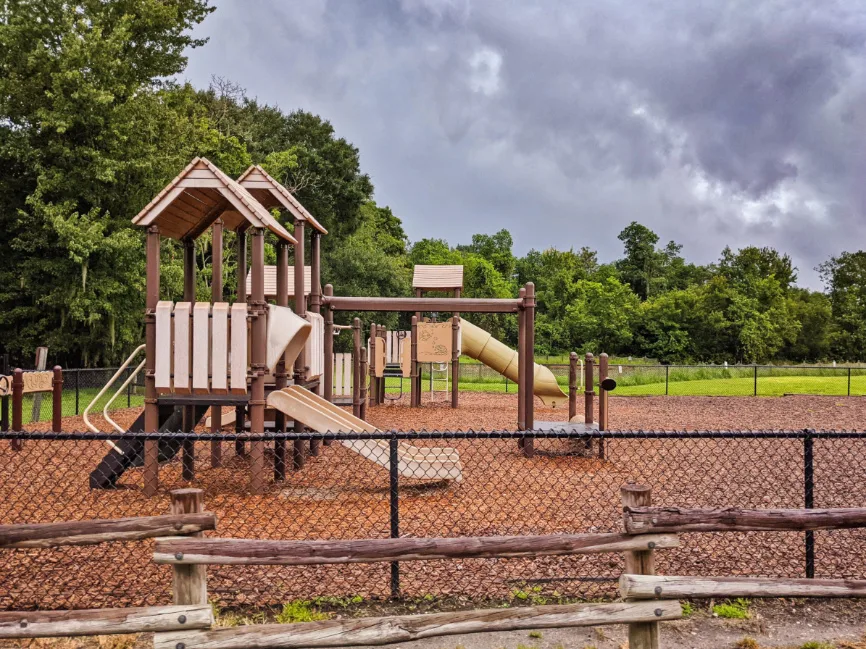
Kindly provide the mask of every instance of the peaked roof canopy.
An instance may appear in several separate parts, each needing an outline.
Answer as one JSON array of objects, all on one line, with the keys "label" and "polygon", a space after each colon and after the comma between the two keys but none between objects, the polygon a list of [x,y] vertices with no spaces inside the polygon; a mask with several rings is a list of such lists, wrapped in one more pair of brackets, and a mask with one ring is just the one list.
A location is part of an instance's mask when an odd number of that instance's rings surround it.
[{"label": "peaked roof canopy", "polygon": [[428,290],[451,290],[463,288],[463,265],[414,265],[413,288]]},{"label": "peaked roof canopy", "polygon": [[207,159],[197,157],[143,209],[133,220],[133,224],[141,226],[157,225],[164,236],[176,239],[196,238],[206,231],[214,221],[221,217],[227,229],[242,231],[249,227],[266,228],[279,237],[291,243],[297,243],[296,239],[244,188]]},{"label": "peaked roof canopy", "polygon": [[246,189],[263,205],[268,208],[279,207],[287,209],[295,219],[309,222],[311,226],[323,234],[329,233],[292,194],[281,184],[272,177],[259,165],[252,165],[239,177],[237,182]]}]

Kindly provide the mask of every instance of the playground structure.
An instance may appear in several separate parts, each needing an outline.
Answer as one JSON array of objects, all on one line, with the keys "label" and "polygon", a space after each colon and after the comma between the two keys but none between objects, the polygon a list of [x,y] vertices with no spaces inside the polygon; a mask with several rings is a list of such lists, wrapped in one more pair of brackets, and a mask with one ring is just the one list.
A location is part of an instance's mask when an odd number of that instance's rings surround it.
[{"label": "playground structure", "polygon": [[[538,426],[593,426],[592,361],[588,357],[584,422],[577,417],[575,375],[566,396],[548,368],[534,363],[534,285],[528,282],[516,299],[462,298],[463,266],[417,266],[413,283],[415,298],[335,297],[332,285],[321,284],[321,237],[328,232],[289,192],[257,165],[250,168],[235,182],[209,161],[197,157],[132,220],[146,231],[145,343],[136,349],[83,413],[86,426],[97,432],[88,417],[90,409],[107,392],[142,350],[145,357],[108,401],[109,405],[144,369],[144,411],[128,430],[141,433],[192,432],[204,421],[213,433],[232,423],[237,433],[250,432],[249,442],[236,440],[236,454],[249,457],[251,492],[260,493],[266,485],[264,432],[312,429],[318,432],[376,431],[365,419],[367,406],[384,403],[386,363],[402,379],[409,378],[410,407],[421,406],[421,364],[451,363],[451,407],[459,407],[460,353],[491,367],[518,385],[518,430],[530,430]],[[181,453],[183,480],[195,478],[196,448],[189,436],[182,442],[163,437],[158,440],[139,437],[106,442],[111,450],[90,475],[90,488],[112,488],[126,469],[143,465],[145,495],[157,494],[160,464]],[[349,327],[334,324],[336,312],[413,312],[411,332],[389,332],[373,322],[367,347],[363,347],[360,319],[351,326],[354,348],[349,371],[344,358],[339,383],[352,385],[352,416],[334,406],[334,334]],[[386,469],[395,460],[404,477],[457,481],[462,477],[459,455],[454,449],[400,445],[396,460],[386,456],[372,439],[347,446]],[[162,236],[181,242],[183,249],[183,296],[180,302],[160,301],[160,244]],[[464,313],[517,314],[518,349],[510,349],[482,329],[459,317]],[[289,460],[285,439],[274,438],[273,480],[285,480],[286,468],[302,469],[306,455],[318,455],[320,440],[294,441]],[[212,285],[210,301],[196,301],[195,240],[210,229],[212,234]],[[235,231],[237,248],[236,303],[223,302],[223,232]],[[535,423],[534,396],[550,407],[568,403],[568,421]],[[274,237],[277,265],[264,265],[266,233]],[[294,221],[292,235],[272,216],[270,209],[281,209]],[[210,467],[222,466],[221,441],[210,441]],[[606,427],[606,392],[601,389],[598,428]],[[453,316],[446,322],[427,322],[421,314],[450,312]],[[107,404],[102,414],[118,433],[127,432],[109,417]],[[525,456],[533,456],[532,441],[518,442]],[[306,229],[310,230],[309,266],[305,261]],[[15,393],[12,380],[13,410],[20,405],[22,392]],[[60,373],[53,386],[56,400],[63,382]],[[451,297],[425,297],[427,292],[451,292]],[[602,355],[599,369],[606,378],[606,355]],[[22,419],[13,415],[13,428],[20,430]],[[294,265],[289,264],[289,244],[294,247]],[[57,406],[55,430],[60,428]]]}]

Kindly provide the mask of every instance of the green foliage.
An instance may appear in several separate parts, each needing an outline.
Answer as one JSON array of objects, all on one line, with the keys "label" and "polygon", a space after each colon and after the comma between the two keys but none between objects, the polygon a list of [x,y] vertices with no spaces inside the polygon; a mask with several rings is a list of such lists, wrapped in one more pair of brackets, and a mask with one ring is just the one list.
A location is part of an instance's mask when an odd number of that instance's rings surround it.
[{"label": "green foliage", "polygon": [[320,612],[313,609],[310,601],[299,600],[283,604],[282,610],[275,617],[276,622],[282,624],[288,624],[304,622],[309,622],[327,619],[329,616],[325,613]]},{"label": "green foliage", "polygon": [[834,645],[830,643],[817,641],[809,641],[801,645],[800,649],[834,649]]},{"label": "green foliage", "polygon": [[693,615],[695,611],[693,606],[689,601],[681,602],[682,614],[685,619]]},{"label": "green foliage", "polygon": [[750,601],[742,598],[738,598],[734,600],[730,600],[714,606],[712,610],[714,614],[720,618],[727,619],[747,619],[751,617],[749,609]]}]

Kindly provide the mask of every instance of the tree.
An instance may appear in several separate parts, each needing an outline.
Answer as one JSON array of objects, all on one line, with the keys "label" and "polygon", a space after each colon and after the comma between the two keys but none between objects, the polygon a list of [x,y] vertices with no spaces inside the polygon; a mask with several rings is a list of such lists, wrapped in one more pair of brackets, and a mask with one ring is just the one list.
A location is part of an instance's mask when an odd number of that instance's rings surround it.
[{"label": "tree", "polygon": [[743,285],[754,279],[772,277],[777,281],[782,291],[786,292],[796,283],[797,273],[791,259],[787,254],[781,255],[773,248],[749,246],[733,253],[730,247],[725,247],[716,268],[716,272],[738,285]]},{"label": "tree", "polygon": [[656,249],[659,238],[652,230],[634,221],[617,236],[624,244],[625,257],[617,261],[615,265],[622,281],[630,285],[633,291],[643,300],[661,292],[684,287],[684,283],[693,277],[699,276],[699,269],[693,265],[686,265],[680,254],[682,246],[672,241],[662,249]]},{"label": "tree", "polygon": [[640,302],[629,286],[623,284],[614,278],[609,278],[603,282],[580,280],[577,284],[576,299],[567,307],[564,325],[570,336],[572,349],[587,352],[598,353],[602,352],[615,353],[626,350],[632,340],[632,327]]},{"label": "tree", "polygon": [[828,291],[832,314],[831,352],[835,357],[849,361],[863,361],[866,357],[866,299],[866,251],[857,251],[852,253],[846,252],[825,262],[817,268]]},{"label": "tree", "polygon": [[163,80],[184,70],[186,49],[204,44],[188,32],[211,11],[206,0],[120,0],[112,3],[8,0],[0,10],[0,167],[7,171],[0,178],[0,225],[4,232],[0,250],[5,262],[0,274],[0,324],[8,333],[3,344],[18,360],[39,344],[46,344],[62,359],[75,359],[82,363],[111,362],[140,335],[143,273],[143,251],[140,234],[129,228],[129,219],[159,187],[160,165],[149,157],[154,139],[172,127],[159,122],[164,106],[159,90]]},{"label": "tree", "polygon": [[513,239],[508,229],[502,229],[493,235],[479,234],[472,235],[472,244],[465,246],[457,246],[457,250],[476,254],[490,262],[503,279],[511,281],[515,271],[516,259],[512,253]]}]

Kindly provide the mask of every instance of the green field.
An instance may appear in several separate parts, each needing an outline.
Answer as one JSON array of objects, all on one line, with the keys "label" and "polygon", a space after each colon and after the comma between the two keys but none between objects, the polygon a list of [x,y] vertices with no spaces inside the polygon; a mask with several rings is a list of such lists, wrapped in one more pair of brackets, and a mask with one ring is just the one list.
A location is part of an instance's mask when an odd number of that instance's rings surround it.
[{"label": "green field", "polygon": [[[759,378],[757,384],[757,396],[781,396],[785,394],[806,394],[843,396],[847,394],[848,386],[847,377],[821,376],[769,376]],[[673,381],[668,384],[668,395],[673,396],[753,396],[755,388],[754,377],[744,378],[714,379]],[[625,385],[618,387],[613,394],[617,396],[648,396],[665,394],[665,383],[664,381],[637,385]],[[853,376],[851,380],[851,395],[866,395],[866,376]]]}]

